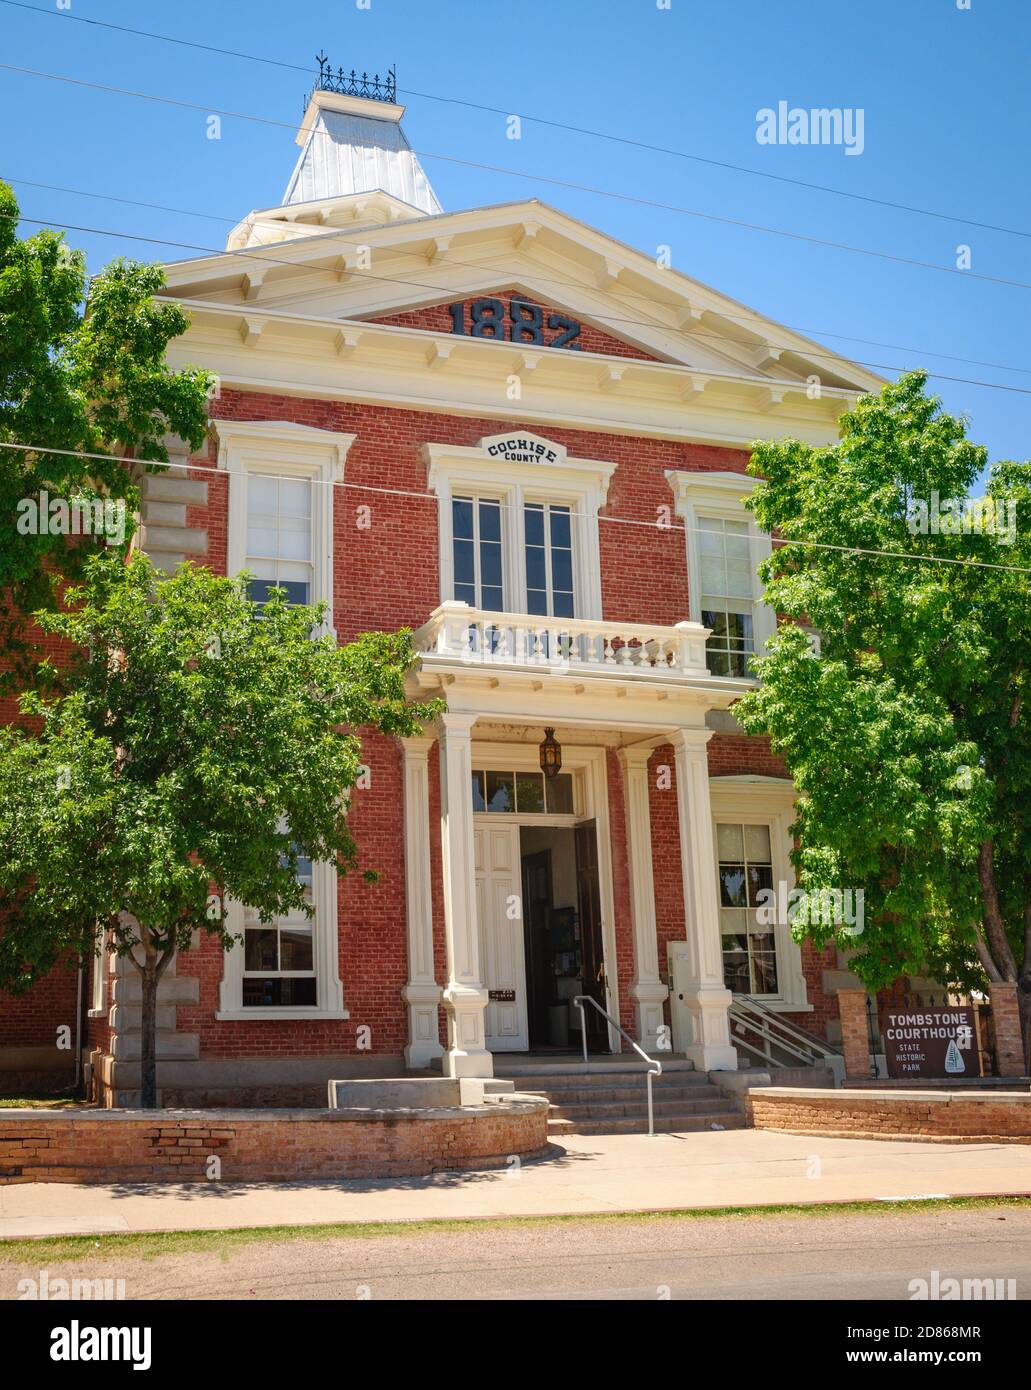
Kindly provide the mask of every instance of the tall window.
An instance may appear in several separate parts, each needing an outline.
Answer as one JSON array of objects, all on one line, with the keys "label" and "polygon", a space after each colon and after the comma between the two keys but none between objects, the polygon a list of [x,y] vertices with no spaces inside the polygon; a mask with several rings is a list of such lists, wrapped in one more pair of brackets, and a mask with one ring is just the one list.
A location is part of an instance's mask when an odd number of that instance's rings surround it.
[{"label": "tall window", "polygon": [[[317,1002],[317,986],[313,945],[314,920],[299,910],[274,919],[272,923],[262,923],[253,909],[247,908],[244,913],[244,958],[242,1002],[244,1008],[314,1006]],[[311,859],[299,857],[297,863],[297,878],[303,886],[305,902],[310,906],[312,902],[313,874]]]},{"label": "tall window", "polygon": [[244,567],[254,575],[248,586],[250,598],[258,602],[264,602],[271,587],[285,588],[289,603],[306,604],[312,600],[313,587],[312,538],[312,479],[269,477],[253,470],[248,478],[247,497],[247,547]]},{"label": "tall window", "polygon": [[499,499],[468,496],[457,496],[452,498],[452,524],[454,579],[454,598],[487,611],[504,611],[501,504]]},{"label": "tall window", "polygon": [[545,502],[532,502],[524,506],[524,531],[527,595],[527,613],[557,617],[575,617],[571,507]]},{"label": "tall window", "polygon": [[761,925],[757,920],[758,894],[773,887],[773,878],[770,831],[767,824],[738,824],[716,823],[721,929],[725,984],[734,993],[769,995],[779,993],[774,925]]},{"label": "tall window", "polygon": [[715,675],[744,677],[750,674],[750,659],[755,650],[753,624],[755,563],[752,557],[747,522],[700,516],[699,521],[701,604],[701,623],[712,630],[707,645],[707,660],[710,671]]}]

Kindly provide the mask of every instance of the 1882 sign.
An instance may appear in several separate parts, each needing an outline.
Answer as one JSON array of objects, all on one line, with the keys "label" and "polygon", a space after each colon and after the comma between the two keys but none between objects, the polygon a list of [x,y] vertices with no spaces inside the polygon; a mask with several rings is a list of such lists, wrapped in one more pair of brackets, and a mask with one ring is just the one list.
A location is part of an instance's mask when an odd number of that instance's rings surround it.
[{"label": "1882 sign", "polygon": [[486,297],[473,300],[466,304],[462,302],[451,304],[449,308],[453,333],[534,346],[581,350],[581,344],[577,341],[581,332],[581,322],[556,312],[545,313],[541,306],[513,297],[507,305],[500,298]]},{"label": "1882 sign", "polygon": [[891,1078],[919,1077],[938,1078],[980,1075],[978,1051],[975,1045],[975,1023],[973,1009],[963,1006],[924,1006],[911,1009],[886,1011],[882,1028],[888,1073]]}]

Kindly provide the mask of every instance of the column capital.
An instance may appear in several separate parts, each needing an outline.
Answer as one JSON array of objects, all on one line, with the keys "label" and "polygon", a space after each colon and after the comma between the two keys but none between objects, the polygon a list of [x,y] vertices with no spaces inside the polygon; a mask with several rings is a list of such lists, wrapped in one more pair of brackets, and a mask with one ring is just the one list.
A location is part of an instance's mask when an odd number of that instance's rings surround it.
[{"label": "column capital", "polygon": [[699,727],[691,726],[678,728],[672,735],[670,740],[676,751],[695,752],[702,753],[715,732],[707,727]]},{"label": "column capital", "polygon": [[655,747],[651,745],[645,746],[633,745],[628,747],[622,747],[616,750],[620,764],[624,769],[639,768],[646,768],[655,751]]},{"label": "column capital", "polygon": [[439,735],[455,735],[468,734],[479,718],[479,714],[462,711],[452,711],[448,710],[437,716],[436,723]]},{"label": "column capital", "polygon": [[398,738],[406,759],[425,759],[436,741],[436,737],[432,735],[420,735],[403,737]]}]

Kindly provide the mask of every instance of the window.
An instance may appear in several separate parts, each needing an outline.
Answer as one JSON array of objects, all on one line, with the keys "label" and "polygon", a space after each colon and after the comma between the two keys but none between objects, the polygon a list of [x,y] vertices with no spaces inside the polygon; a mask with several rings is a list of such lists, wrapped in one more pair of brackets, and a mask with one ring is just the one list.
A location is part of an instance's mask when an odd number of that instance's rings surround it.
[{"label": "window", "polygon": [[472,800],[474,812],[526,814],[574,814],[573,774],[561,773],[548,780],[541,772],[474,770],[472,774]]},{"label": "window", "polygon": [[763,925],[758,922],[756,912],[761,891],[773,888],[773,868],[770,831],[768,824],[716,823],[719,888],[719,905],[725,984],[735,994],[778,995],[776,939],[773,924]]},{"label": "window", "polygon": [[712,629],[707,644],[707,666],[714,676],[736,679],[753,679],[752,656],[762,653],[776,626],[776,613],[762,598],[762,587],[757,574],[759,563],[771,553],[770,537],[759,530],[743,504],[758,480],[733,471],[696,472],[671,470],[665,474],[675,495],[677,514],[684,519],[688,569],[688,618]]},{"label": "window", "polygon": [[528,614],[574,618],[575,606],[571,507],[547,502],[528,502],[524,508],[524,543]]},{"label": "window", "polygon": [[749,662],[755,651],[753,625],[754,562],[751,553],[752,548],[747,522],[700,516],[697,540],[700,560],[701,622],[712,630],[706,644],[709,670],[715,675],[744,677],[750,674]]},{"label": "window", "polygon": [[616,464],[568,457],[564,447],[532,435],[518,435],[518,457],[507,457],[508,436],[485,439],[477,447],[425,444],[421,450],[429,485],[439,496],[440,601],[456,600],[492,612],[516,612],[551,618],[600,618],[602,612],[598,515]]},{"label": "window", "polygon": [[[242,1004],[245,1009],[254,1007],[315,1006],[317,1002],[317,985],[314,958],[314,921],[299,910],[276,919],[271,923],[262,923],[256,912],[249,908],[244,910],[244,962]],[[297,879],[303,885],[305,902],[311,906],[313,899],[313,867],[310,859],[298,856]]]},{"label": "window", "polygon": [[504,611],[503,555],[501,503],[499,499],[470,496],[455,496],[452,500],[452,517],[454,597],[476,607],[492,611]]},{"label": "window", "polygon": [[244,567],[256,576],[248,584],[249,595],[255,601],[264,602],[271,587],[283,587],[290,603],[303,605],[312,601],[313,587],[312,542],[312,480],[308,478],[290,478],[254,473],[247,481],[247,549]]},{"label": "window", "polygon": [[289,602],[299,604],[325,602],[331,609],[333,597],[333,498],[342,479],[345,459],[355,436],[281,421],[219,421],[214,422],[219,438],[218,466],[229,475],[227,571],[232,576],[246,569],[254,576],[248,589],[255,602],[264,602],[271,586],[284,587]]}]

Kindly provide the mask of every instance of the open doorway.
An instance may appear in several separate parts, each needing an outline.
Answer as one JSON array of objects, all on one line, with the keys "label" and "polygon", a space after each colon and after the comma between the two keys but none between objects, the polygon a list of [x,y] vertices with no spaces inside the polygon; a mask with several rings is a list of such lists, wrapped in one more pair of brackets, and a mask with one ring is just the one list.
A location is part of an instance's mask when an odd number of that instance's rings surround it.
[{"label": "open doorway", "polygon": [[[578,1051],[581,1047],[581,1013],[572,1002],[578,994],[589,994],[607,1009],[598,868],[596,824],[592,821],[576,826],[520,826],[520,840],[527,1017],[530,1048],[534,1050]],[[588,1049],[608,1051],[608,1029],[602,1016],[589,1005],[585,1007]]]}]

